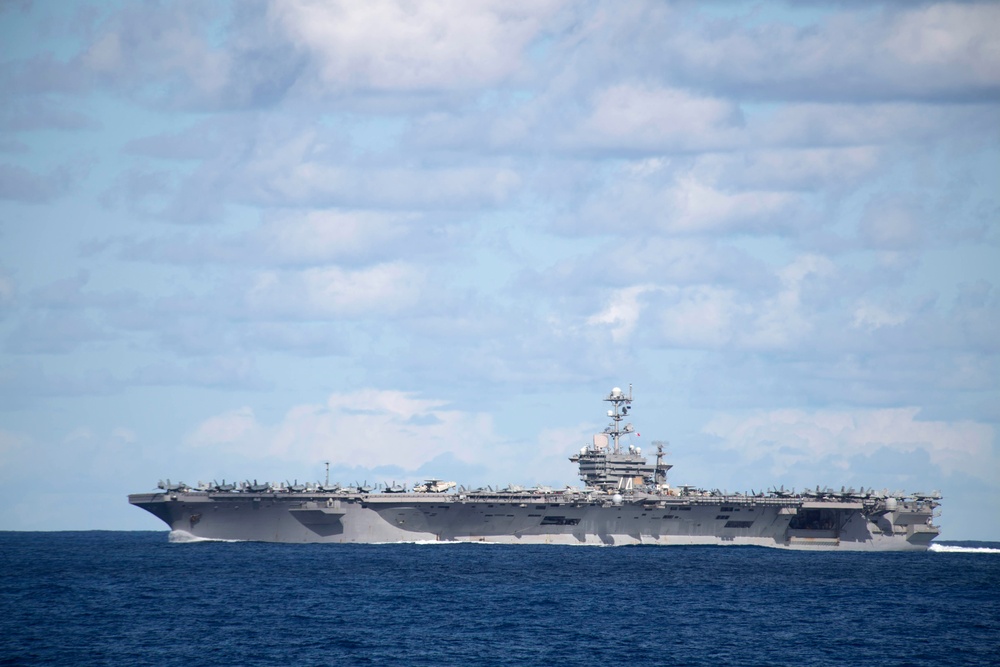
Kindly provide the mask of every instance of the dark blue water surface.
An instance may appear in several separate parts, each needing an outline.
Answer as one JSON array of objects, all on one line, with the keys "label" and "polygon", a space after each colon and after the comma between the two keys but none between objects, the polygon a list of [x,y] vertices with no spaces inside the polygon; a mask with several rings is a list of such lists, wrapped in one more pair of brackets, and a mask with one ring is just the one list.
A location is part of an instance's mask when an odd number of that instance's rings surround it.
[{"label": "dark blue water surface", "polygon": [[0,533],[0,665],[226,665],[630,665],[1000,665],[1000,553],[946,552],[880,554],[806,553],[747,547],[578,547],[474,545],[278,545],[255,543],[169,543],[165,532]]}]

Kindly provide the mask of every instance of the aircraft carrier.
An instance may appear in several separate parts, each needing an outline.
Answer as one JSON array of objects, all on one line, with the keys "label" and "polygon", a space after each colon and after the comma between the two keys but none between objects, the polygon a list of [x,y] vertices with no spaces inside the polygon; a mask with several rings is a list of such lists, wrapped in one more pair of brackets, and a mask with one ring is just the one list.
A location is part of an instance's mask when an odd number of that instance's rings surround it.
[{"label": "aircraft carrier", "polygon": [[626,420],[632,404],[631,386],[627,394],[615,387],[605,398],[610,424],[569,459],[577,464],[583,487],[468,489],[434,478],[410,489],[393,484],[380,489],[325,483],[300,485],[249,482],[190,486],[160,482],[158,492],[129,495],[129,502],[157,516],[171,528],[174,537],[295,543],[381,543],[435,541],[466,541],[515,544],[672,545],[753,545],[791,549],[826,550],[926,550],[940,531],[933,523],[941,494],[819,488],[799,493],[776,488],[766,492],[731,493],[667,484],[662,444],[657,447],[655,463],[648,463],[640,448],[621,444],[635,429]]}]

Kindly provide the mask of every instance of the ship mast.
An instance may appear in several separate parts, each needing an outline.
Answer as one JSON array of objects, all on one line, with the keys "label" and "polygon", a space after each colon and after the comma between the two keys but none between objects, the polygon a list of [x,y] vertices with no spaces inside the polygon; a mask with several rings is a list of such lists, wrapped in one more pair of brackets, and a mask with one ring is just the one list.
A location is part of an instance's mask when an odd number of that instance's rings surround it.
[{"label": "ship mast", "polygon": [[621,454],[620,436],[634,432],[634,428],[630,422],[622,426],[621,421],[626,417],[632,401],[632,387],[630,383],[628,396],[625,396],[620,388],[616,387],[602,400],[612,403],[613,409],[607,411],[607,415],[613,420],[603,432],[611,437],[614,444],[612,453]]}]

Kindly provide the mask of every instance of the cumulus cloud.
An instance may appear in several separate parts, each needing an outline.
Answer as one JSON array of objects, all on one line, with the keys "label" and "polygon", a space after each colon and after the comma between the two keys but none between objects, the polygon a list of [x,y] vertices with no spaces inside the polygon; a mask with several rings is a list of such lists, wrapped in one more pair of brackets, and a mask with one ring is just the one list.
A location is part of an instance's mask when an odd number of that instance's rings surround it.
[{"label": "cumulus cloud", "polygon": [[[239,119],[223,128],[207,122],[170,135],[154,135],[129,145],[132,151],[153,157],[193,162],[180,169],[164,172],[146,166],[125,171],[108,193],[108,202],[124,201],[141,213],[185,221],[222,221],[225,204],[285,208],[455,211],[487,208],[511,202],[524,185],[516,164],[480,159],[461,162],[433,160],[425,163],[417,156],[402,157],[397,150],[372,154],[362,148],[363,139],[351,136],[352,119],[342,117],[343,126],[332,130],[313,119],[301,124],[280,118],[255,122]],[[371,131],[360,128],[356,135]]]},{"label": "cumulus cloud", "polygon": [[504,167],[459,166],[443,168],[372,167],[308,160],[296,163],[291,169],[248,173],[254,180],[255,191],[250,192],[251,198],[265,204],[293,206],[310,205],[325,207],[365,207],[379,209],[400,208],[450,209],[473,208],[507,202],[522,183],[516,170]]},{"label": "cumulus cloud", "polygon": [[715,181],[714,175],[694,172],[690,167],[655,160],[621,168],[607,177],[606,182],[591,192],[577,210],[558,221],[557,228],[561,232],[603,234],[614,231],[633,233],[638,229],[648,232],[683,235],[732,232],[761,233],[786,232],[802,225],[809,215],[801,196],[791,191],[744,189]]},{"label": "cumulus cloud", "polygon": [[293,42],[313,56],[321,85],[342,89],[422,91],[486,86],[502,82],[521,66],[524,47],[539,35],[546,18],[559,6],[558,2],[496,1],[469,3],[458,0],[430,3],[408,3],[395,0],[379,0],[358,5],[348,2],[321,3],[310,0],[274,0],[269,9],[269,17],[282,28]]},{"label": "cumulus cloud", "polygon": [[752,293],[771,288],[775,282],[773,270],[759,258],[732,245],[710,236],[655,236],[635,233],[631,225],[609,225],[608,232],[615,235],[611,241],[598,244],[591,252],[578,254],[549,266],[526,272],[517,282],[517,289],[541,288],[543,294],[553,292],[567,298],[575,296],[589,303],[595,294],[610,290],[609,298],[614,299],[616,291],[640,285],[661,286],[686,286],[708,284],[726,287],[739,285],[745,291]]},{"label": "cumulus cloud", "polygon": [[587,320],[587,324],[591,326],[602,326],[610,328],[612,340],[618,343],[625,342],[632,335],[639,320],[642,310],[640,299],[643,294],[655,288],[648,285],[635,285],[615,292],[613,297],[602,311],[590,316]]},{"label": "cumulus cloud", "polygon": [[790,148],[770,147],[743,150],[733,153],[717,153],[704,155],[693,165],[692,170],[700,179],[729,183],[746,190],[797,191],[840,191],[856,188],[875,175],[877,168],[884,166],[885,153],[876,146],[852,146],[835,148],[817,147]]},{"label": "cumulus cloud", "polygon": [[755,140],[764,146],[803,148],[816,147],[820,148],[899,145],[904,142],[918,142],[930,145],[957,138],[977,140],[987,137],[995,140],[998,135],[997,127],[992,123],[990,105],[970,104],[952,108],[905,102],[863,104],[837,100],[827,103],[787,103],[751,123]]},{"label": "cumulus cloud", "polygon": [[796,347],[809,336],[815,324],[811,308],[802,300],[811,280],[830,281],[837,273],[830,259],[814,255],[802,255],[775,273],[774,289],[761,292],[738,285],[728,286],[701,283],[688,285],[650,284],[636,285],[611,292],[603,309],[588,318],[588,324],[609,327],[614,341],[623,342],[635,331],[640,320],[644,321],[643,340],[654,345],[680,348],[713,349],[722,347],[748,349],[779,349]]},{"label": "cumulus cloud", "polygon": [[389,315],[418,307],[426,280],[425,269],[401,262],[391,262],[349,271],[338,267],[318,267],[295,271],[259,271],[245,293],[245,303],[251,311],[268,316],[279,316],[305,319]]},{"label": "cumulus cloud", "polygon": [[593,97],[591,112],[563,142],[576,148],[608,148],[620,151],[655,153],[674,151],[709,150],[729,146],[739,139],[739,133],[732,131],[742,126],[742,117],[738,105],[729,100],[698,95],[686,90],[631,84],[618,84],[597,92]]},{"label": "cumulus cloud", "polygon": [[48,203],[69,192],[76,179],[73,170],[65,166],[57,167],[44,174],[37,173],[17,165],[0,164],[0,198],[19,202],[35,204],[43,204]]},{"label": "cumulus cloud", "polygon": [[261,377],[251,356],[225,355],[226,350],[220,350],[218,345],[209,345],[196,350],[184,350],[190,354],[216,353],[216,356],[183,363],[169,362],[156,362],[136,367],[128,380],[130,384],[149,386],[163,386],[178,385],[230,390],[261,390],[271,388],[272,384],[268,379]]},{"label": "cumulus cloud", "polygon": [[421,232],[432,237],[433,230],[423,226],[416,215],[393,215],[369,211],[322,210],[305,212],[301,215],[287,215],[267,221],[255,234],[254,243],[269,255],[271,261],[284,261],[292,263],[307,263],[330,262],[358,264],[368,258],[381,256],[386,247],[400,249],[402,243],[411,249],[420,243]]},{"label": "cumulus cloud", "polygon": [[858,305],[854,312],[853,326],[857,328],[864,328],[872,330],[888,326],[897,326],[903,323],[908,319],[906,313],[864,300]]},{"label": "cumulus cloud", "polygon": [[[482,456],[490,444],[498,441],[490,416],[450,409],[445,401],[420,398],[410,393],[366,388],[351,392],[331,394],[323,404],[298,404],[287,411],[281,421],[275,424],[261,424],[250,407],[228,411],[205,420],[188,435],[187,442],[191,447],[219,447],[253,458],[272,457],[306,464],[328,459],[333,465],[373,467],[396,465],[411,472],[446,452],[461,461],[470,462],[470,457]],[[475,449],[465,446],[469,441],[479,443]]]},{"label": "cumulus cloud", "polygon": [[[239,11],[230,16],[219,8],[185,1],[144,8],[128,7],[93,28],[93,37],[84,50],[67,66],[92,85],[112,89],[160,107],[191,109],[241,108],[265,106],[278,101],[297,80],[304,65],[294,48],[269,28],[259,11]],[[227,29],[234,38],[219,43],[215,32]]]},{"label": "cumulus cloud", "polygon": [[960,473],[986,480],[996,479],[999,464],[992,450],[995,433],[991,425],[969,421],[948,422],[919,419],[920,408],[907,407],[876,410],[832,411],[775,410],[744,416],[719,416],[705,425],[705,432],[722,439],[725,446],[751,461],[766,459],[775,473],[785,472],[805,462],[824,461],[843,469],[848,468],[852,458],[871,454],[879,448],[886,448],[902,457],[924,451],[945,476]]},{"label": "cumulus cloud", "polygon": [[16,354],[69,354],[83,345],[108,338],[108,330],[92,316],[85,313],[70,311],[62,311],[40,312],[36,311],[22,316],[6,338],[5,349]]},{"label": "cumulus cloud", "polygon": [[906,195],[899,194],[877,197],[869,202],[859,224],[859,234],[866,246],[881,250],[901,250],[910,249],[920,244],[925,239],[924,224],[925,213],[920,209],[919,196],[914,194]]},{"label": "cumulus cloud", "polygon": [[775,22],[765,23],[750,30],[738,22],[704,19],[688,30],[667,30],[669,35],[656,63],[688,81],[709,82],[710,88],[768,99],[840,99],[847,97],[863,100],[918,99],[994,99],[1000,89],[1000,53],[997,34],[988,27],[1000,20],[1000,9],[993,3],[943,3],[926,6],[892,7],[874,17],[867,11],[829,13],[815,24],[801,27]]},{"label": "cumulus cloud", "polygon": [[52,129],[65,130],[96,129],[100,126],[96,119],[75,109],[67,109],[50,98],[21,98],[11,101],[0,110],[0,128],[9,131],[28,131]]},{"label": "cumulus cloud", "polygon": [[1000,39],[992,28],[1000,19],[1000,9],[993,3],[977,4],[940,3],[903,12],[893,20],[884,38],[885,49],[901,67],[910,67],[925,74],[923,84],[927,84],[926,78],[931,77],[939,85],[947,85],[956,72],[962,72],[961,83],[990,90],[995,93],[1000,86]]},{"label": "cumulus cloud", "polygon": [[201,422],[187,438],[187,442],[194,446],[224,446],[229,447],[246,446],[251,449],[247,453],[254,453],[252,448],[260,446],[263,438],[263,428],[258,424],[251,408],[246,406],[215,415]]},{"label": "cumulus cloud", "polygon": [[433,221],[418,213],[336,209],[312,209],[303,211],[285,210],[266,215],[260,224],[236,233],[222,234],[216,231],[178,234],[142,239],[132,237],[115,240],[120,256],[133,260],[183,264],[213,264],[255,267],[261,266],[290,268],[334,264],[346,267],[359,267],[392,260],[404,256],[411,260],[448,254],[458,242],[472,240],[453,223],[438,218]]}]

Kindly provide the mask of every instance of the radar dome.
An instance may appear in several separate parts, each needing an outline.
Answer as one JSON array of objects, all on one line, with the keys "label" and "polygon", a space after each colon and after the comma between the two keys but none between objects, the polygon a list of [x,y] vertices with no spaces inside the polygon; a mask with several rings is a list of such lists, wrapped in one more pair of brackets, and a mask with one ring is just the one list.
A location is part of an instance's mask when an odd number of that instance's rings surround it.
[{"label": "radar dome", "polygon": [[617,493],[612,497],[612,503],[617,506],[621,505],[623,501],[623,497],[621,494]]},{"label": "radar dome", "polygon": [[614,387],[612,390],[612,395],[616,397],[621,395],[622,391],[619,387]]}]

